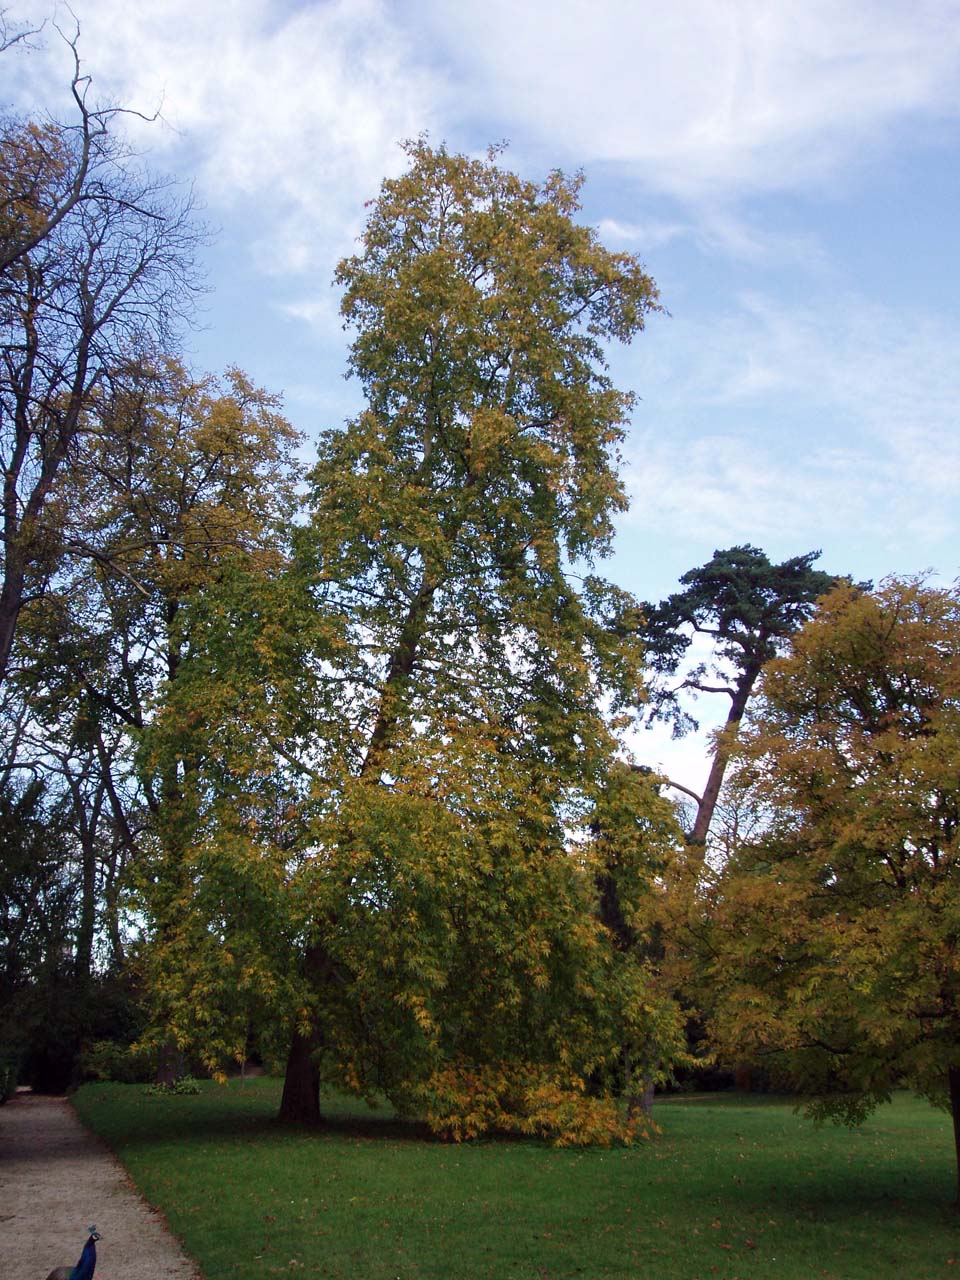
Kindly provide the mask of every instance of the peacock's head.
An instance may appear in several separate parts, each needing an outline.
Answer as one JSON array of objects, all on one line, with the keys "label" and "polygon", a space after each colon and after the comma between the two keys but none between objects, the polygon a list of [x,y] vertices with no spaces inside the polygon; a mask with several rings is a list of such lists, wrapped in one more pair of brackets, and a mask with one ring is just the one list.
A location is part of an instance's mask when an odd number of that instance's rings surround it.
[{"label": "peacock's head", "polygon": [[97,1229],[95,1225],[90,1225],[88,1228],[88,1233],[91,1238],[95,1241],[101,1239],[101,1233]]}]

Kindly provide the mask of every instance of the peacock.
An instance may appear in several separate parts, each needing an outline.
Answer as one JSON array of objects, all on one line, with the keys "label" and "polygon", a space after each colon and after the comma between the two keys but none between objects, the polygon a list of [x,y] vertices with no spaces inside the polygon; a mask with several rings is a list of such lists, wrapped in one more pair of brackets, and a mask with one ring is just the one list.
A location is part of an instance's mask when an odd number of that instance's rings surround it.
[{"label": "peacock", "polygon": [[49,1273],[47,1280],[93,1280],[96,1263],[96,1251],[95,1242],[100,1239],[100,1235],[95,1226],[90,1226],[88,1238],[84,1246],[78,1263],[73,1267],[62,1266],[56,1268]]}]

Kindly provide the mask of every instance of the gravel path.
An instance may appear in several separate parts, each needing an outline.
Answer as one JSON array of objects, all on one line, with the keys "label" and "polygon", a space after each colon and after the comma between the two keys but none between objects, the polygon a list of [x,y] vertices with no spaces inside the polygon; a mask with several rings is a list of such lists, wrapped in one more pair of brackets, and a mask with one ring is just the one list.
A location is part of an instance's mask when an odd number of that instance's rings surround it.
[{"label": "gravel path", "polygon": [[3,1238],[1,1267],[3,1280],[44,1280],[53,1268],[77,1263],[91,1222],[101,1231],[95,1280],[202,1280],[159,1214],[144,1203],[120,1165],[104,1145],[84,1128],[66,1099],[19,1094],[0,1108],[0,1232]]}]

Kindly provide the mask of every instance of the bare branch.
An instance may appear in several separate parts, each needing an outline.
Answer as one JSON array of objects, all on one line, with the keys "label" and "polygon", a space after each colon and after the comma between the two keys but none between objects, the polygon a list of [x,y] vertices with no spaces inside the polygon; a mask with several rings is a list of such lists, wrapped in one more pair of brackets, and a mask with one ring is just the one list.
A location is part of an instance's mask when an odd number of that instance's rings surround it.
[{"label": "bare branch", "polygon": [[21,44],[25,47],[32,48],[31,39],[41,33],[46,23],[42,23],[39,28],[20,28],[9,20],[7,9],[1,9],[0,14],[0,53],[4,52],[16,45]]},{"label": "bare branch", "polygon": [[691,789],[670,779],[666,779],[664,784],[688,796],[695,801],[698,805],[702,805],[702,797]]}]

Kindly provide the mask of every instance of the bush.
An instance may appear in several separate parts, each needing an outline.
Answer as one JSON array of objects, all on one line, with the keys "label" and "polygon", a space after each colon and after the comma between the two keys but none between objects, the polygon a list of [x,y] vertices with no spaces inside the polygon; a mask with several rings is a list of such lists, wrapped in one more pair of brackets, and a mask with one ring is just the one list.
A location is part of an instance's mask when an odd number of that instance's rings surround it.
[{"label": "bush", "polygon": [[190,1076],[183,1076],[167,1084],[158,1082],[149,1085],[144,1091],[147,1096],[156,1097],[175,1095],[195,1095],[200,1093],[200,1087],[198,1081]]},{"label": "bush", "polygon": [[148,1082],[154,1078],[157,1066],[155,1054],[110,1040],[98,1040],[91,1043],[80,1052],[79,1067],[82,1079],[132,1084]]}]

